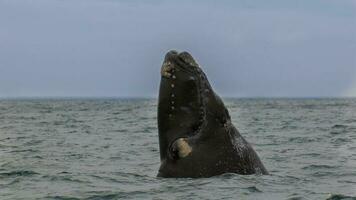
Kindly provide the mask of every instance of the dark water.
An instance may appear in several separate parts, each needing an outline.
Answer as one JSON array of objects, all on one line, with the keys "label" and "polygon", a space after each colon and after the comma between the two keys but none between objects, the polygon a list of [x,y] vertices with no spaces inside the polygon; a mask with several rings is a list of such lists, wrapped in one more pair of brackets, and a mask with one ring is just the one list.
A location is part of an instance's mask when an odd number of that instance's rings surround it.
[{"label": "dark water", "polygon": [[198,179],[164,179],[155,177],[159,166],[159,157],[156,118],[156,100],[81,99],[45,100],[0,100],[0,199],[291,199],[356,199],[356,99],[226,99],[225,103],[229,109],[234,123],[246,139],[252,144],[271,174],[266,176],[226,174],[217,177]]}]

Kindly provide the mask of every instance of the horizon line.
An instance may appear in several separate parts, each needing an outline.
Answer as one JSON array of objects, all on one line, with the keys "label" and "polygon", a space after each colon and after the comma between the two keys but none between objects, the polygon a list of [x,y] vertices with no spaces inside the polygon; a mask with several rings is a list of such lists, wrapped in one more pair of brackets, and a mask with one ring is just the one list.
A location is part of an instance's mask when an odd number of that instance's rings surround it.
[{"label": "horizon line", "polygon": [[[0,100],[12,100],[41,99],[95,99],[158,99],[158,96],[0,96]],[[349,99],[356,98],[356,96],[231,96],[225,95],[227,96],[221,96],[222,98],[229,99]]]}]

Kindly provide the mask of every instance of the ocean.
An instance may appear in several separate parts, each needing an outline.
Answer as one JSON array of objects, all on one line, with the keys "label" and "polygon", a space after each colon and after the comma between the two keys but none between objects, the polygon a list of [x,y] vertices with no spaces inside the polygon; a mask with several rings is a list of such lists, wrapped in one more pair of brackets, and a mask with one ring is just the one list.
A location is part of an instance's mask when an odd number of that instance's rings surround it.
[{"label": "ocean", "polygon": [[78,99],[64,98],[62,99],[0,99],[0,199],[55,199],[60,200],[95,199],[277,199],[299,200],[310,199],[336,200],[341,199],[356,199],[356,99],[310,98],[293,99],[281,98],[224,99],[234,124],[259,155],[271,175],[248,175],[226,174],[209,178],[192,179],[188,178],[157,178],[156,175],[160,164],[157,125],[157,99],[124,99],[106,98]]}]

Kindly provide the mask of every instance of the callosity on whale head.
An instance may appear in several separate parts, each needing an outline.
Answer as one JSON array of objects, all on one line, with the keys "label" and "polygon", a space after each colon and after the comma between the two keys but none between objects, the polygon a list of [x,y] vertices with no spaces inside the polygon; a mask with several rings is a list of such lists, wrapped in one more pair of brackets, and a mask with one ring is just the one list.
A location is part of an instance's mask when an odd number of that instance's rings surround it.
[{"label": "callosity on whale head", "polygon": [[189,53],[185,52],[170,51],[166,55],[161,70],[161,80],[158,107],[158,124],[160,153],[161,165],[159,171],[158,176],[163,177],[208,177],[228,172],[234,173],[245,174],[261,173],[266,175],[267,171],[255,152],[239,133],[236,128],[232,125],[228,111],[219,96],[214,92],[201,68]]}]

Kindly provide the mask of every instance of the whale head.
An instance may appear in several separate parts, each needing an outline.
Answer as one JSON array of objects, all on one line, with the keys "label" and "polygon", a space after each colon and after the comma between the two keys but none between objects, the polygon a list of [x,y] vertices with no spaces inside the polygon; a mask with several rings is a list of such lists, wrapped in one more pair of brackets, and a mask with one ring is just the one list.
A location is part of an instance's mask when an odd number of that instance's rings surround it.
[{"label": "whale head", "polygon": [[170,176],[165,173],[183,168],[179,165],[186,165],[189,161],[189,157],[194,156],[201,156],[198,154],[204,154],[199,149],[195,149],[191,138],[197,138],[201,139],[205,133],[202,128],[207,122],[208,115],[212,116],[219,123],[223,124],[230,120],[228,112],[221,100],[214,92],[208,81],[206,76],[199,65],[189,53],[185,52],[179,53],[176,51],[169,51],[165,57],[161,69],[161,79],[158,103],[158,124],[159,134],[160,156],[162,165],[158,176]]}]

